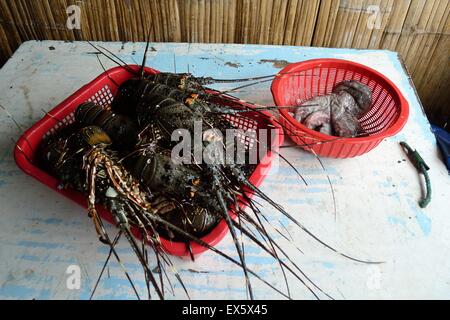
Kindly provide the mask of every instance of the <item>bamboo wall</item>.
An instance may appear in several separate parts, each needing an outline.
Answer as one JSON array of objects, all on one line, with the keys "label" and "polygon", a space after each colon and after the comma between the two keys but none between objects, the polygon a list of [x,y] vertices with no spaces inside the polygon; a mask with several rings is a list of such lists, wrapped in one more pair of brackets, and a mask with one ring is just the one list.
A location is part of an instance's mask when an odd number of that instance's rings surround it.
[{"label": "bamboo wall", "polygon": [[[70,0],[0,0],[0,64],[4,62],[23,41],[34,39],[129,41],[144,41],[151,24],[150,41],[245,43],[276,44],[311,46],[387,49],[399,52],[412,76],[428,115],[437,122],[449,119],[450,101],[449,79],[450,25],[449,20],[450,0],[248,0]],[[81,29],[69,30],[66,26],[67,15],[66,8],[75,3],[81,8]]]}]

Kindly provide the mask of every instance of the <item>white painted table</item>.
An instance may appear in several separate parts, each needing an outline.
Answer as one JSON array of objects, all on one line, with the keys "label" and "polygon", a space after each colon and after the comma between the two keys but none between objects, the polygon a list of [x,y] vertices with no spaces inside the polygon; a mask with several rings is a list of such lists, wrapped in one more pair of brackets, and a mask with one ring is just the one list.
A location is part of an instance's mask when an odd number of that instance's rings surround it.
[{"label": "white painted table", "polygon": [[[322,239],[345,253],[364,259],[386,261],[375,267],[348,260],[328,250],[307,236],[286,219],[282,219],[303,254],[287,243],[283,243],[291,256],[317,284],[337,299],[364,298],[450,298],[450,215],[449,204],[450,182],[447,171],[439,158],[436,143],[410,80],[394,52],[381,51],[245,45],[169,44],[152,43],[147,64],[159,70],[174,72],[174,59],[177,73],[189,71],[199,76],[214,75],[220,78],[265,75],[277,72],[285,63],[320,57],[344,58],[365,64],[389,76],[400,89],[410,104],[410,118],[404,129],[397,136],[388,139],[368,154],[354,159],[322,159],[333,184],[337,203],[337,217],[335,221],[332,198],[326,176],[313,156],[299,149],[283,149],[283,153],[305,176],[310,186],[305,187],[283,161],[273,169],[261,188]],[[109,249],[98,242],[91,221],[83,209],[52,191],[23,173],[17,168],[12,157],[13,143],[21,133],[4,113],[0,113],[0,298],[49,299],[88,299]],[[10,111],[23,128],[27,128],[43,116],[43,110],[48,110],[102,72],[92,47],[85,43],[68,43],[52,41],[25,42],[0,71],[0,103]],[[194,262],[173,259],[187,286],[193,299],[241,299],[246,297],[242,270],[208,251]],[[431,204],[425,209],[419,209],[417,202],[421,194],[418,174],[399,146],[400,140],[406,140],[419,151],[429,165],[433,192]],[[134,295],[120,268],[112,261],[94,298],[101,299],[135,299]],[[247,242],[247,264],[267,280],[284,289],[281,273],[277,264],[259,249]],[[141,62],[145,43],[102,43],[129,63]],[[141,268],[124,240],[118,250],[144,296],[145,291]],[[267,104],[273,104],[269,88],[270,82],[240,93],[244,99]],[[81,267],[81,289],[68,290],[66,270],[71,264]],[[281,298],[254,278],[256,298]],[[308,299],[313,296],[292,278],[291,289],[294,298]],[[231,239],[228,235],[217,247],[236,257]],[[274,220],[279,217],[268,205],[264,212]],[[176,285],[176,298],[186,298],[181,289]],[[109,68],[115,66],[103,57],[102,62]]]}]

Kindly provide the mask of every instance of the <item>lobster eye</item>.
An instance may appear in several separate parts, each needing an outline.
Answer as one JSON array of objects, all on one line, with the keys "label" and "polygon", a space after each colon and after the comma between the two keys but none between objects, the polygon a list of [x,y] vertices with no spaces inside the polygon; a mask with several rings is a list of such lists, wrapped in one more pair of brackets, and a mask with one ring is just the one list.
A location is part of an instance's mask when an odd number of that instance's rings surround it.
[{"label": "lobster eye", "polygon": [[192,179],[192,185],[195,186],[199,186],[201,181],[200,180],[199,178],[196,178]]},{"label": "lobster eye", "polygon": [[102,144],[106,145],[110,145],[112,142],[109,136],[103,130],[98,127],[92,126],[85,128],[85,135],[86,141],[89,145],[93,146]]}]

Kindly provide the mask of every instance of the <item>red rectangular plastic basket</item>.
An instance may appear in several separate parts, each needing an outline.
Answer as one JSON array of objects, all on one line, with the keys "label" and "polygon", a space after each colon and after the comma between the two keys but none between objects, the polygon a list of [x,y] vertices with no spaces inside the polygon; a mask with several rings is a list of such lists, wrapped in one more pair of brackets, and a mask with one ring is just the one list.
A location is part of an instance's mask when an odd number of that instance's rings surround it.
[{"label": "red rectangular plastic basket", "polygon": [[[54,177],[45,172],[34,164],[35,153],[44,137],[54,134],[60,128],[74,122],[74,110],[82,103],[86,101],[92,101],[103,106],[111,103],[120,84],[134,76],[134,75],[122,67],[117,67],[109,70],[99,76],[91,82],[81,88],[53,109],[45,116],[26,131],[19,139],[14,150],[14,155],[17,165],[26,173],[47,186],[84,207],[87,207],[87,200],[82,194],[71,189],[60,188],[60,182]],[[275,150],[283,143],[283,137],[280,126],[268,112],[263,117],[259,111],[246,113],[246,118],[235,124],[242,129],[274,129],[274,135],[269,143],[270,147],[260,161],[249,179],[255,186],[259,186],[269,170],[274,153],[269,150]],[[225,221],[221,221],[211,232],[201,239],[212,246],[219,242],[229,231]],[[161,238],[163,248],[167,253],[178,256],[188,256],[189,254],[185,243],[174,242]],[[114,223],[114,219],[108,211],[99,206],[98,210],[102,217],[110,223]],[[194,255],[199,254],[208,249],[191,241],[191,250]],[[227,103],[236,107],[252,107],[236,99]],[[146,73],[156,73],[159,71],[146,67]],[[256,144],[246,140],[248,147],[255,147]],[[139,66],[131,65],[132,70],[138,70]],[[230,121],[235,121],[230,117]],[[247,195],[251,197],[251,193]]]}]

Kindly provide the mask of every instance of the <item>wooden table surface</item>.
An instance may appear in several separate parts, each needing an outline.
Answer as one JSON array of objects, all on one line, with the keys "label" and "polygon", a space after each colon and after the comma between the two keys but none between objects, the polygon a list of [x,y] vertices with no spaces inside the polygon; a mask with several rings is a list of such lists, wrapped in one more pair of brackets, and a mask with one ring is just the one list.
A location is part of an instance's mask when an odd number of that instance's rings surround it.
[{"label": "wooden table surface", "polygon": [[[320,238],[344,253],[363,259],[385,262],[376,266],[351,261],[325,248],[266,205],[262,211],[275,223],[280,220],[290,232],[295,246],[274,234],[292,258],[316,284],[333,297],[339,299],[364,298],[372,299],[409,298],[450,298],[450,218],[449,201],[450,181],[412,83],[395,52],[383,51],[249,45],[152,43],[146,64],[162,71],[192,72],[196,76],[212,75],[221,79],[274,74],[288,63],[322,57],[342,58],[365,64],[385,74],[400,88],[410,105],[410,117],[404,129],[394,137],[386,139],[375,149],[366,155],[350,159],[322,159],[326,173],[311,154],[296,148],[284,148],[282,152],[306,178],[308,186],[303,185],[293,171],[282,161],[276,161],[261,188]],[[14,143],[22,133],[5,113],[0,110],[0,299],[88,299],[109,249],[98,242],[92,223],[82,208],[52,191],[19,170],[12,156]],[[23,129],[29,127],[65,98],[102,72],[93,49],[85,42],[31,41],[23,44],[0,71],[0,104],[10,112]],[[172,258],[193,299],[246,299],[243,271],[212,252],[207,252],[193,262]],[[398,143],[403,139],[419,151],[429,166],[433,193],[431,204],[425,209],[419,209],[417,202],[421,195],[418,172],[406,158]],[[136,299],[118,264],[112,260],[93,299]],[[248,266],[279,288],[285,289],[279,265],[249,241],[245,241]],[[101,43],[128,63],[141,63],[145,43]],[[117,249],[141,293],[145,297],[145,285],[141,268],[124,240]],[[268,82],[239,92],[241,98],[263,104],[273,104]],[[283,298],[254,277],[252,281],[256,298]],[[311,292],[290,276],[292,297],[296,299],[312,299]],[[69,287],[71,266],[80,269],[80,289]],[[229,234],[217,247],[237,258]],[[167,298],[186,299],[181,287],[173,281],[176,295],[167,294]],[[327,173],[332,182],[336,199],[336,218]],[[102,62],[109,68],[115,65],[102,56]],[[217,88],[230,88],[224,85]]]}]

